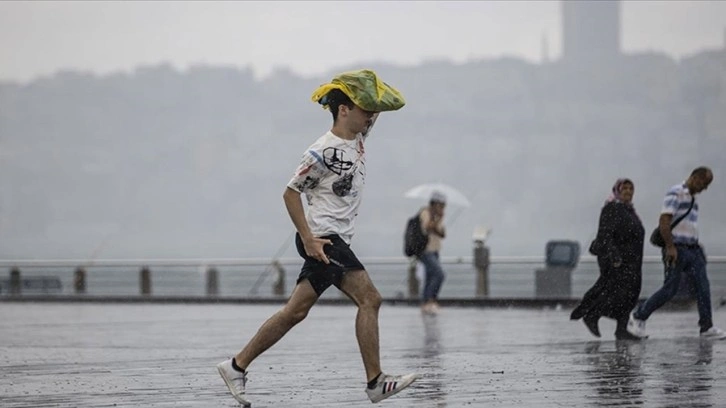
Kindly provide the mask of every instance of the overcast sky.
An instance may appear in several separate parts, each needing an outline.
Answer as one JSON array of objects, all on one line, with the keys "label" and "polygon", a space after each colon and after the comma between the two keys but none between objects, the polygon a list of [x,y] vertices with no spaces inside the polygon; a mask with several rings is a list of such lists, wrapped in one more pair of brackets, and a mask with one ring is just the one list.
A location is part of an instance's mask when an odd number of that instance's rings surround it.
[{"label": "overcast sky", "polygon": [[[73,2],[3,1],[0,5],[0,80],[26,81],[64,69],[78,69],[102,74],[132,70],[137,66],[167,62],[180,69],[196,64],[227,65],[252,68],[258,76],[266,76],[276,67],[286,67],[299,74],[316,75],[338,67],[359,63],[385,61],[402,65],[416,64],[430,59],[446,59],[458,62],[484,57],[517,56],[536,62],[541,61],[543,38],[547,40],[550,58],[558,58],[561,48],[560,1],[482,1],[444,2],[382,1],[298,2],[268,1],[264,2],[86,1]],[[626,1],[621,6],[622,46],[625,52],[655,50],[679,58],[707,48],[724,47],[726,25],[726,1]]]}]

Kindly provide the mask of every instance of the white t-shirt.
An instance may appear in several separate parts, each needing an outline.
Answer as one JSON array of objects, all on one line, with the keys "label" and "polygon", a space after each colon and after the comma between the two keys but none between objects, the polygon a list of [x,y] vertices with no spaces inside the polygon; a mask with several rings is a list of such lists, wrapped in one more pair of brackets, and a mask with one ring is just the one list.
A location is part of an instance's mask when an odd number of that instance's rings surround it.
[{"label": "white t-shirt", "polygon": [[310,146],[303,155],[301,162],[287,187],[306,195],[308,205],[306,213],[306,217],[311,233],[315,236],[337,234],[349,245],[354,233],[354,225],[360,203],[366,175],[364,142],[367,135],[358,134],[354,140],[345,140],[328,131]]}]

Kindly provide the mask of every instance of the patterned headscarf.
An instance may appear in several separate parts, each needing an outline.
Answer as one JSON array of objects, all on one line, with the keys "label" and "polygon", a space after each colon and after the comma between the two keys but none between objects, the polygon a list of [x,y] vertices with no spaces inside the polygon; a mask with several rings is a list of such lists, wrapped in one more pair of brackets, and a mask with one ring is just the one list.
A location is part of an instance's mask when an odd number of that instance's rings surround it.
[{"label": "patterned headscarf", "polygon": [[[611,192],[607,198],[605,202],[606,204],[613,201],[622,202],[621,193],[621,189],[624,184],[628,184],[635,185],[630,179],[626,178],[618,178],[612,188]],[[632,202],[628,204],[632,206]]]}]

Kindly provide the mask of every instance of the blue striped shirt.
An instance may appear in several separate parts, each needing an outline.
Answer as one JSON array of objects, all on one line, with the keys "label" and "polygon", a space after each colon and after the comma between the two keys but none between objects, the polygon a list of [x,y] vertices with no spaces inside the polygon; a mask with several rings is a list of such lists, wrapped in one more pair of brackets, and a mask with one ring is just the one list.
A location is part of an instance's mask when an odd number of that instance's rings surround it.
[{"label": "blue striped shirt", "polygon": [[[688,211],[691,204],[692,196],[684,183],[672,186],[665,195],[661,214],[669,214],[673,216],[673,220],[678,218]],[[698,244],[698,234],[697,225],[699,204],[694,201],[693,207],[691,211],[676,227],[672,229],[673,242],[679,244]]]}]

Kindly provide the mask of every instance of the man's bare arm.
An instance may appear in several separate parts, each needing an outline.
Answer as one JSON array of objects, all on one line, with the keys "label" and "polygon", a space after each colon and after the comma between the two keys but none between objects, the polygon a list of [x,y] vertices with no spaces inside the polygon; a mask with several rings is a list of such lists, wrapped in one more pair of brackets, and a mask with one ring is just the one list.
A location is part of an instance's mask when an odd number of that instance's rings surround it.
[{"label": "man's bare arm", "polygon": [[283,194],[283,198],[289,215],[294,225],[300,236],[308,256],[322,261],[329,264],[329,261],[323,250],[323,245],[332,243],[330,240],[314,237],[311,232],[306,219],[300,193],[288,187]]},{"label": "man's bare arm", "polygon": [[435,226],[434,233],[438,235],[439,237],[444,238],[446,237],[445,227],[442,225],[439,226],[441,227],[437,226],[436,227]]},{"label": "man's bare arm", "polygon": [[661,235],[665,243],[665,247],[673,246],[673,238],[671,230],[671,223],[673,218],[673,214],[661,214],[659,220],[659,227]]},{"label": "man's bare arm", "polygon": [[442,238],[445,238],[445,229],[441,221],[441,217],[432,213],[431,209],[427,209],[422,212],[422,224],[424,227],[426,233],[432,233],[437,235]]},{"label": "man's bare arm", "polygon": [[677,258],[677,250],[674,245],[673,240],[673,236],[671,230],[671,223],[673,218],[673,214],[661,214],[659,221],[659,227],[661,235],[665,243],[665,252],[664,257],[667,264],[671,265],[675,265]]}]

